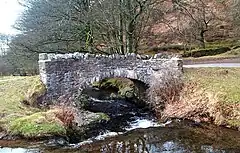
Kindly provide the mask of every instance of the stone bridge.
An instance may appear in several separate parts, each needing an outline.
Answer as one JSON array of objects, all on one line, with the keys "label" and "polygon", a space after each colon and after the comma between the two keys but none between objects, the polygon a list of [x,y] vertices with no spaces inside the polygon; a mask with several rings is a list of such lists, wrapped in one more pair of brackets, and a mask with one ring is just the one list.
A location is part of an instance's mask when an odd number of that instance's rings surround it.
[{"label": "stone bridge", "polygon": [[133,53],[132,54],[122,55],[112,54],[114,55],[99,55],[78,53],[66,54],[46,54],[44,53],[39,55],[39,65],[40,75],[42,82],[46,85],[47,89],[47,96],[52,99],[56,99],[61,96],[65,94],[72,93],[81,90],[86,87],[91,85],[94,81],[99,81],[105,78],[122,77],[131,79],[138,80],[148,85],[151,77],[154,73],[158,73],[164,70],[171,68],[171,70],[182,71],[182,60],[169,55],[164,54],[148,55],[137,55]]}]

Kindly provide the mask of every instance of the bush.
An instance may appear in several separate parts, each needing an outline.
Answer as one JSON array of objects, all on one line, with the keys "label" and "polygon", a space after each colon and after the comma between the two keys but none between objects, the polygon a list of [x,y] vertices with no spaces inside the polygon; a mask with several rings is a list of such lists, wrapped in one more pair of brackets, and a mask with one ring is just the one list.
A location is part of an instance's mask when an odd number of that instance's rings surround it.
[{"label": "bush", "polygon": [[211,56],[221,54],[231,50],[229,47],[220,47],[222,48],[218,48],[206,49],[194,50],[190,52],[187,52],[182,55],[184,57],[198,57],[207,56]]},{"label": "bush", "polygon": [[56,117],[63,123],[65,127],[71,127],[73,124],[74,118],[75,120],[75,116],[74,113],[75,115],[74,109],[70,107],[63,106],[61,107],[60,107],[56,110],[59,110],[55,112]]},{"label": "bush", "polygon": [[153,75],[150,81],[150,86],[147,92],[148,97],[150,106],[153,108],[156,113],[157,117],[161,117],[161,113],[164,108],[166,104],[171,104],[179,100],[180,93],[182,89],[183,85],[182,73],[181,71],[177,71],[170,68],[168,69],[160,72]]}]

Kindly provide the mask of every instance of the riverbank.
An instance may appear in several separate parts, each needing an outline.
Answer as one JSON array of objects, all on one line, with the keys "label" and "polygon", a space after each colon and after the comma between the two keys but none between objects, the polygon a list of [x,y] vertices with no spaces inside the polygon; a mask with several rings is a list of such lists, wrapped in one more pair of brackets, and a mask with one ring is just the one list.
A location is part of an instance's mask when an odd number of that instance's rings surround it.
[{"label": "riverbank", "polygon": [[[222,126],[239,129],[240,125],[240,84],[239,80],[240,76],[240,68],[202,68],[198,69],[184,69],[184,81],[185,85],[183,90],[181,93],[180,101],[166,105],[162,113],[165,119],[167,118],[171,119],[172,118],[189,119],[198,122],[207,122]],[[33,138],[37,137],[40,138],[55,136],[61,136],[65,137],[70,124],[72,124],[74,111],[71,107],[59,107],[44,108],[31,107],[35,104],[30,102],[25,98],[31,95],[28,99],[37,98],[33,95],[41,95],[41,92],[35,92],[40,89],[38,85],[41,84],[37,75],[32,77],[17,77],[16,79],[13,77],[7,78],[9,77],[0,78],[0,110],[1,114],[0,125],[0,139],[7,138],[12,138],[12,135],[22,136],[20,138]],[[92,119],[79,125],[91,124],[95,126],[95,123],[102,123],[102,120],[106,124],[109,119],[108,115],[92,113],[82,113],[78,116],[84,116],[83,118],[79,118],[79,123],[86,120],[86,116]],[[104,106],[98,101],[90,104]],[[114,105],[114,103],[109,102],[105,106]],[[125,106],[125,103],[118,103],[118,105]],[[112,107],[108,109],[113,111]]]},{"label": "riverbank", "polygon": [[217,125],[222,126],[233,128],[240,130],[240,84],[239,80],[240,76],[240,68],[197,68],[195,69],[184,69],[184,80],[185,84],[180,94],[180,99],[176,102],[166,105],[162,113],[162,118],[180,118],[194,120],[197,122],[208,122],[213,123]]},{"label": "riverbank", "polygon": [[[75,135],[75,137],[81,137],[82,139],[89,138],[84,136],[85,132],[89,132],[90,128],[93,132],[96,127],[109,120],[108,115],[101,113],[97,113],[86,111],[78,110],[75,107],[58,105],[46,107],[40,107],[37,103],[45,93],[46,90],[44,85],[41,82],[39,76],[23,77],[11,77],[4,77],[0,78],[0,114],[1,118],[0,121],[0,139],[10,140],[15,139],[21,139],[38,140],[63,137],[66,140],[70,140],[67,136],[71,135]],[[79,134],[75,134],[74,131],[78,131]]]}]

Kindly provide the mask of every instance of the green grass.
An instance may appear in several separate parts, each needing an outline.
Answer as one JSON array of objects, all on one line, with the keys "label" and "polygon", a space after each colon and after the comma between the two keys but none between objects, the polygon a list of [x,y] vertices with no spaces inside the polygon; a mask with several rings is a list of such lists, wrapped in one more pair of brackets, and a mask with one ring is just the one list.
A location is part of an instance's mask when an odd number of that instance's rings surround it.
[{"label": "green grass", "polygon": [[[222,42],[218,42],[206,43],[206,49],[212,49],[216,48],[227,47],[231,48],[231,50],[224,53],[219,54],[211,56],[204,56],[196,58],[192,57],[188,57],[184,59],[202,60],[205,59],[207,60],[222,59],[237,57],[240,57],[240,48],[237,47],[240,45],[239,42],[227,41],[220,41]],[[196,48],[193,50],[199,50],[202,48]],[[186,51],[189,52],[193,52],[191,51]],[[183,55],[183,52],[182,53]]]},{"label": "green grass", "polygon": [[21,116],[29,114],[31,114],[37,110],[24,107],[20,102],[20,101],[24,99],[25,96],[28,91],[28,89],[34,88],[35,84],[41,83],[40,82],[39,76],[23,77],[14,77],[10,76],[12,77],[4,77],[0,78],[0,114],[3,116],[14,115]]},{"label": "green grass", "polygon": [[217,56],[227,57],[225,56],[230,57],[240,57],[240,48],[235,48],[237,49],[232,49],[232,50],[222,54],[221,54]]},{"label": "green grass", "polygon": [[183,59],[189,59],[194,61],[209,60],[217,60],[226,59],[240,57],[240,48],[236,49],[233,49],[225,53],[220,54],[212,56],[205,56],[196,58],[192,57],[187,57]]},{"label": "green grass", "polygon": [[[15,135],[19,135],[28,138],[32,138],[49,136],[58,135],[64,135],[66,132],[65,128],[57,118],[53,111],[49,111],[45,112],[44,111],[34,107],[31,107],[38,96],[39,96],[45,91],[40,80],[39,76],[17,77],[9,76],[11,77],[1,77],[0,80],[0,128],[9,133]],[[24,100],[29,105],[25,105],[20,102]]]},{"label": "green grass", "polygon": [[44,137],[48,135],[52,135],[50,136],[57,135],[64,135],[66,134],[66,130],[63,125],[61,125],[59,121],[58,123],[56,118],[56,120],[52,120],[54,119],[54,113],[50,111],[48,112],[44,112],[36,113],[32,115],[23,117],[16,119],[11,122],[10,123],[8,129],[9,133],[16,135],[24,136],[25,138],[29,138]]},{"label": "green grass", "polygon": [[196,69],[187,69],[186,72],[186,77],[189,79],[199,83],[204,89],[208,90],[208,91],[221,93],[222,97],[221,97],[224,102],[231,103],[240,103],[240,68],[200,68]]},{"label": "green grass", "polygon": [[195,82],[203,89],[208,93],[212,93],[217,95],[217,101],[218,101],[217,105],[213,106],[219,110],[220,110],[220,113],[223,118],[219,119],[224,121],[223,123],[227,126],[231,127],[240,128],[240,68],[199,68],[197,69],[186,69],[185,75],[186,79],[186,80]]}]

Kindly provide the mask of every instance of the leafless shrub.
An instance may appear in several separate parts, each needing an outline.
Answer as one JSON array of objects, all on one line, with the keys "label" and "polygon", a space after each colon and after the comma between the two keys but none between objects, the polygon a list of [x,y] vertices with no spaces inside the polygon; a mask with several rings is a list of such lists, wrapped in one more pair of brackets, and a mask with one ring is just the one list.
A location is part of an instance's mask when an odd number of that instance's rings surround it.
[{"label": "leafless shrub", "polygon": [[65,127],[71,127],[73,124],[73,122],[75,118],[75,109],[73,107],[65,106],[54,106],[53,108],[55,116],[60,120]]},{"label": "leafless shrub", "polygon": [[[173,103],[166,103],[159,119],[163,121],[167,119],[175,118],[188,119],[193,120],[199,122],[209,122],[217,124],[215,125],[230,126],[234,127],[234,126],[238,127],[238,124],[234,125],[234,122],[239,121],[240,117],[240,105],[238,104],[233,104],[224,102],[219,99],[223,93],[219,92],[214,93],[200,87],[198,83],[189,81],[191,82],[185,82],[185,83],[179,97],[179,100]],[[231,121],[231,126],[230,124]]]},{"label": "leafless shrub", "polygon": [[183,87],[182,71],[177,71],[172,68],[170,68],[154,74],[151,79],[150,82],[150,86],[147,92],[149,103],[155,111],[158,116],[160,115],[161,117],[161,112],[164,108],[166,104],[171,104],[178,101],[179,99],[180,93]]}]

